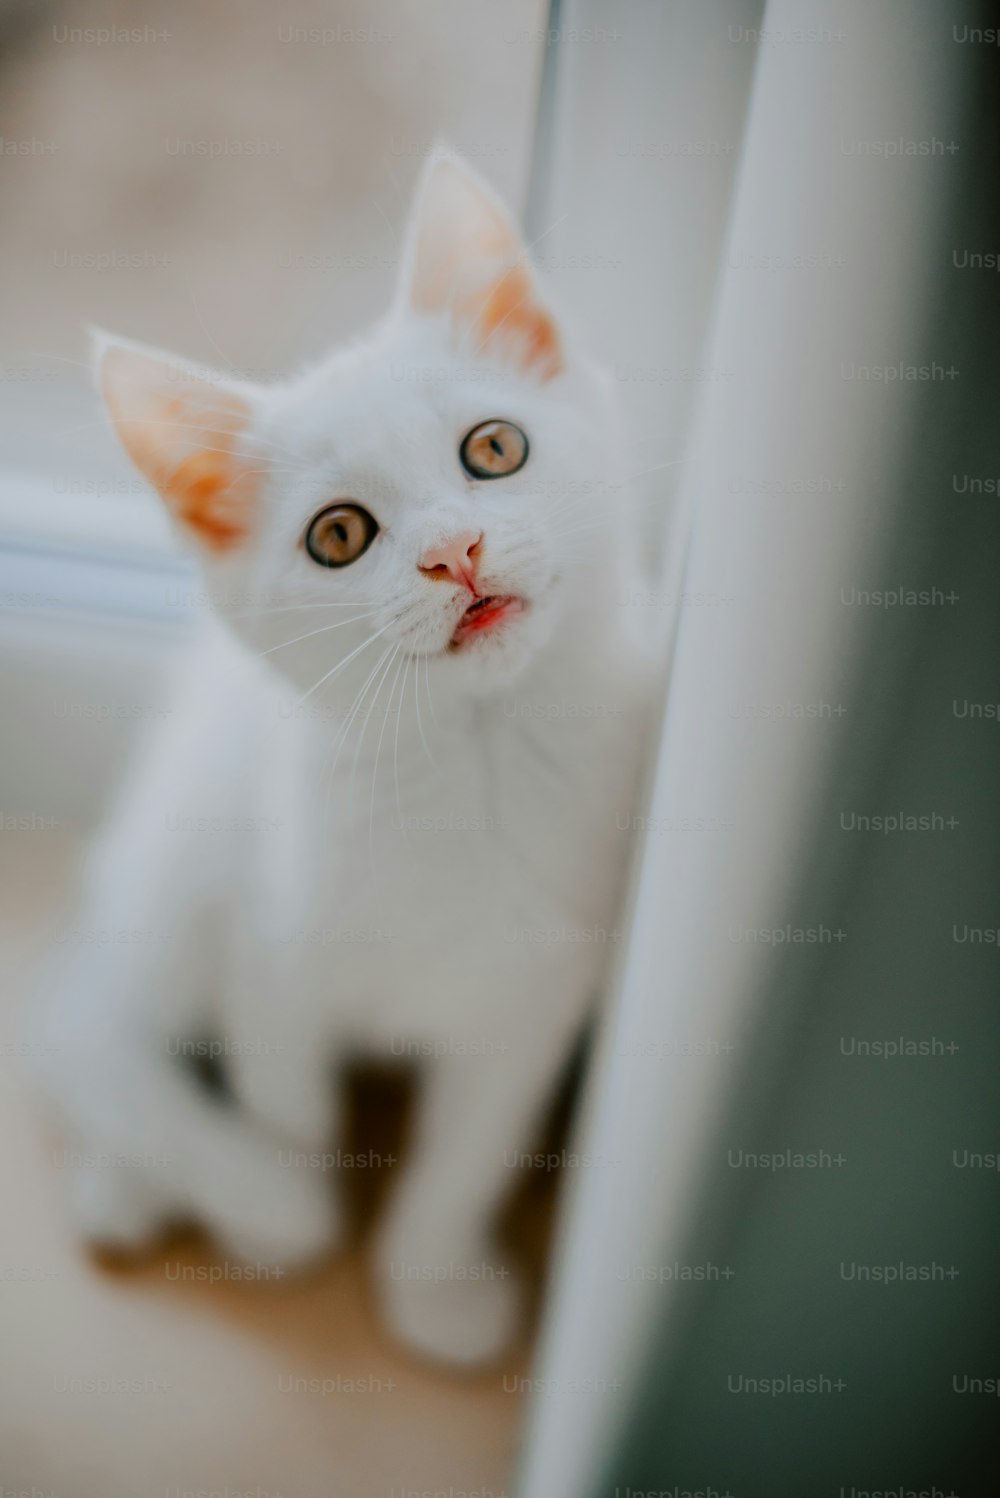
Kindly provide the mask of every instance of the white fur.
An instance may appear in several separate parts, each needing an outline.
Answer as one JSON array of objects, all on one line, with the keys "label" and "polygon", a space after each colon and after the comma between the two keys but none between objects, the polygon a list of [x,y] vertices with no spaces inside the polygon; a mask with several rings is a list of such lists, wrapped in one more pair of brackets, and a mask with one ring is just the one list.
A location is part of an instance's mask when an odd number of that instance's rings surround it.
[{"label": "white fur", "polygon": [[[90,947],[70,957],[47,1006],[48,1080],[78,1157],[73,1196],[83,1230],[100,1239],[139,1245],[173,1217],[197,1217],[228,1253],[292,1267],[332,1248],[341,1230],[335,1174],[291,1157],[338,1147],[337,1069],[352,1057],[418,1055],[423,1099],[409,1160],[377,1235],[374,1270],[382,1309],[394,1334],[426,1356],[465,1363],[495,1356],[517,1325],[517,1280],[491,1243],[491,1226],[558,1076],[606,975],[614,931],[651,668],[627,596],[638,585],[636,524],[626,492],[609,380],[561,333],[565,372],[545,381],[521,372],[505,347],[476,348],[445,315],[412,312],[405,292],[369,340],[281,387],[246,391],[255,416],[244,445],[265,472],[253,537],[224,558],[202,559],[212,614],[176,669],[169,711],[148,739],[92,859],[80,927],[154,933],[140,942]],[[426,548],[470,527],[484,530],[483,591],[526,596],[528,612],[456,654],[445,647],[468,600],[456,584],[430,580],[416,565]],[[366,555],[342,571],[317,568],[300,543],[310,516],[340,496],[367,506],[383,529]],[[467,429],[494,416],[514,421],[530,436],[531,456],[520,474],[479,484],[463,475],[457,448]],[[208,1095],[174,1055],[183,1039],[221,1038],[235,1107]],[[488,191],[463,172],[468,192]]]}]

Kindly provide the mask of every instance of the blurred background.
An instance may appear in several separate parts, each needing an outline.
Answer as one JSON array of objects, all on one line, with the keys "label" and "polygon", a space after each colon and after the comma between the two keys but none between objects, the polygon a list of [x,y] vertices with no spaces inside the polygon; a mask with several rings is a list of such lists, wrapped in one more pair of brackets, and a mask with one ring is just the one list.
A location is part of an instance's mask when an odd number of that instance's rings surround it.
[{"label": "blurred background", "polygon": [[[540,0],[515,0],[499,15],[486,3],[413,5],[367,0],[362,4],[171,3],[65,4],[6,0],[3,7],[4,335],[11,349],[85,358],[82,330],[89,322],[128,328],[145,341],[181,346],[203,362],[217,360],[263,376],[325,351],[333,341],[359,330],[380,311],[393,280],[401,227],[416,174],[435,138],[443,133],[518,203],[525,192],[535,120],[546,11]],[[27,155],[6,155],[11,142],[30,147]]]}]

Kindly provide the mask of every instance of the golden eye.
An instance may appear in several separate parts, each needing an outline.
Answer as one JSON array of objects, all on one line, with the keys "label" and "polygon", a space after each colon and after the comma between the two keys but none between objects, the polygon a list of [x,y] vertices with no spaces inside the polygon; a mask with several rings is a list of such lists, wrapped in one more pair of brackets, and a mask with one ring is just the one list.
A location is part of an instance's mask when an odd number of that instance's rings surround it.
[{"label": "golden eye", "polygon": [[323,511],[312,520],[306,533],[305,544],[310,557],[321,566],[335,568],[346,566],[358,559],[367,549],[379,531],[379,525],[366,510],[354,504],[338,504]]},{"label": "golden eye", "polygon": [[500,420],[491,420],[474,427],[463,440],[459,452],[461,462],[469,475],[478,479],[493,479],[511,475],[523,466],[528,456],[529,447],[527,437],[521,429],[511,423]]}]

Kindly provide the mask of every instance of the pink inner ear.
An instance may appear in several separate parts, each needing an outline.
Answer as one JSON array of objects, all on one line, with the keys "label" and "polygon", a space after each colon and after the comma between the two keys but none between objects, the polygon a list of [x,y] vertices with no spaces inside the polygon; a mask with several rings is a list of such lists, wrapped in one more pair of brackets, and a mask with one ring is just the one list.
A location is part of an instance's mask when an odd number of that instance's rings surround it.
[{"label": "pink inner ear", "polygon": [[257,486],[256,473],[235,450],[235,439],[249,422],[249,409],[240,394],[217,384],[181,394],[167,384],[167,365],[150,356],[127,349],[112,349],[106,354],[102,373],[105,397],[120,438],[134,463],[160,492],[172,514],[204,547],[219,555],[239,544],[249,534]]},{"label": "pink inner ear", "polygon": [[471,170],[446,157],[432,166],[419,201],[414,261],[410,297],[417,311],[449,312],[456,323],[465,323],[475,340],[476,352],[491,344],[508,351],[521,368],[548,380],[563,369],[558,333],[552,319],[540,301],[534,274],[523,258],[524,250],[518,233],[490,190]]},{"label": "pink inner ear", "polygon": [[560,345],[552,319],[538,303],[533,277],[525,267],[517,265],[490,286],[484,299],[468,299],[464,309],[475,317],[475,325],[483,344],[508,339],[516,351],[521,369],[535,372],[542,380],[548,380],[561,372],[563,367]]},{"label": "pink inner ear", "polygon": [[209,549],[221,553],[235,546],[248,535],[252,480],[249,474],[226,454],[201,449],[192,452],[175,468],[162,490],[179,521],[193,531]]}]

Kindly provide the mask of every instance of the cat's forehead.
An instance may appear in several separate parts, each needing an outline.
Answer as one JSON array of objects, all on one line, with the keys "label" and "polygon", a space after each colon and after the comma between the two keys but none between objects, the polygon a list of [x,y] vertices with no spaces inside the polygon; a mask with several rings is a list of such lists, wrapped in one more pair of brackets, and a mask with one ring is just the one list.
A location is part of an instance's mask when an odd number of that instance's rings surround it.
[{"label": "cat's forehead", "polygon": [[289,391],[269,423],[270,434],[279,435],[316,460],[378,465],[432,463],[450,455],[453,445],[476,422],[496,417],[524,415],[534,406],[532,386],[510,366],[473,353],[462,354],[433,332],[417,337],[386,339],[361,352],[345,354],[310,375]]}]

